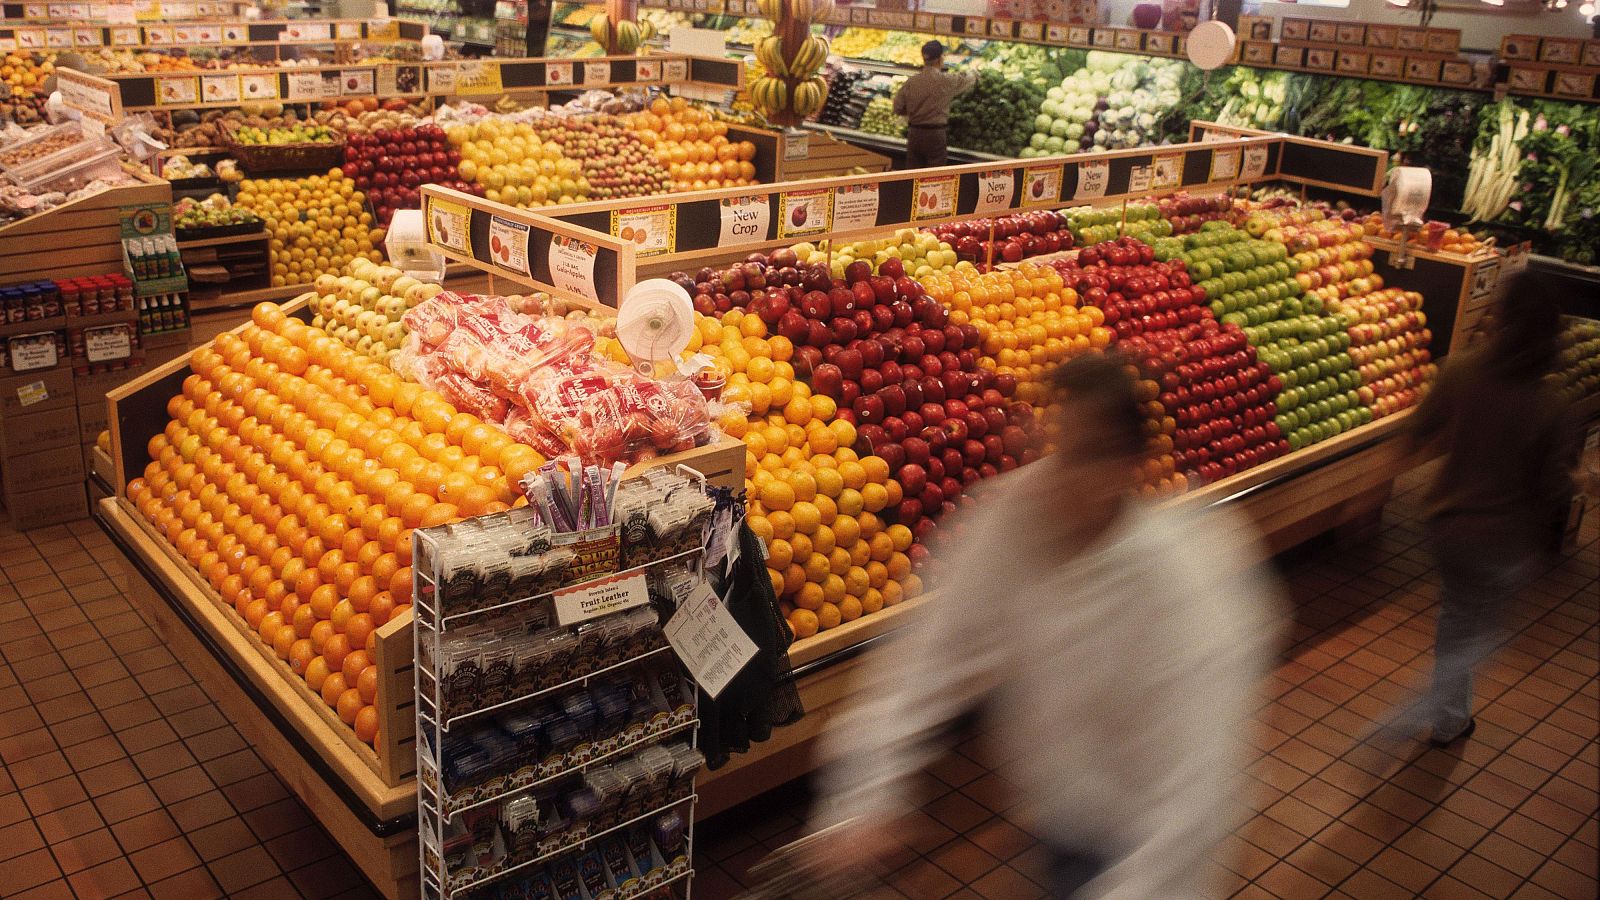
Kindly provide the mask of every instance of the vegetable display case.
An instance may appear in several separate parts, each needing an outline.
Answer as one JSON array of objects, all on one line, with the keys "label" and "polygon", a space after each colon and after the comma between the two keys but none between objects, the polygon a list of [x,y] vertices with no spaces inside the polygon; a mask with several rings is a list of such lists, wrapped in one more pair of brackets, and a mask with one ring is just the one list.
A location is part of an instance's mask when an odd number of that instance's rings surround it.
[{"label": "vegetable display case", "polygon": [[[1165,148],[1157,155],[1138,149],[993,167],[975,166],[777,185],[579,206],[542,215],[431,187],[425,191],[431,235],[445,254],[510,281],[555,286],[549,263],[553,246],[590,245],[596,269],[590,303],[613,304],[637,278],[652,271],[738,259],[755,249],[786,247],[797,240],[780,229],[795,227],[795,204],[872,187],[878,205],[873,215],[846,220],[852,206],[827,204],[821,229],[804,235],[811,239],[864,237],[905,225],[929,225],[975,219],[987,187],[1005,186],[1005,208],[1055,208],[1079,201],[1109,207],[1150,194],[1133,182],[1156,171],[1176,173],[1175,185],[1210,192],[1266,179],[1320,181],[1372,196],[1385,165],[1384,153],[1275,135],[1248,136]],[[417,858],[410,809],[414,808],[413,738],[404,724],[412,714],[409,622],[400,614],[378,629],[373,640],[378,746],[370,748],[265,645],[124,495],[128,480],[148,462],[145,449],[190,370],[185,358],[112,392],[108,405],[113,434],[110,483],[95,513],[157,589],[140,599],[166,637],[199,659],[226,709],[375,883],[392,896],[414,895]],[[1406,420],[1403,411],[1181,494],[1170,503],[1238,503],[1259,522],[1276,550],[1373,513],[1383,504],[1394,476],[1407,465],[1392,437]],[[791,651],[809,708],[818,713],[851,694],[852,655],[911,616],[926,597],[913,596],[796,643]],[[804,770],[807,746],[826,722],[826,714],[809,717],[710,778],[701,794],[701,814],[711,813]],[[713,480],[738,489],[747,471],[747,444],[730,441],[662,460],[687,463]],[[664,254],[656,256],[617,236],[632,221],[626,213],[666,204],[678,226]],[[779,211],[761,232],[718,247],[723,211],[741,197]],[[490,218],[527,227],[527,277],[508,267],[505,256],[491,255]],[[1447,309],[1429,311],[1436,332],[1450,328]],[[288,309],[303,320],[311,314],[297,303]]]}]

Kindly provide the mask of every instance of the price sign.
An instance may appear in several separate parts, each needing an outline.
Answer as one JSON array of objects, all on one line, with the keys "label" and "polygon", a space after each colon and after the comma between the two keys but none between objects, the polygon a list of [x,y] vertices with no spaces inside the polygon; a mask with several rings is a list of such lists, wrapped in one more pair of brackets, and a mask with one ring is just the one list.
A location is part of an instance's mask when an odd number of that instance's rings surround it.
[{"label": "price sign", "polygon": [[59,362],[54,332],[44,332],[36,334],[13,337],[8,344],[12,370],[19,373],[54,367]]},{"label": "price sign", "polygon": [[785,239],[823,233],[831,229],[830,221],[832,190],[825,189],[786,192],[780,195],[780,204],[783,211],[779,229],[780,237]]},{"label": "price sign", "polygon": [[43,49],[46,45],[46,34],[44,29],[17,29],[14,33],[17,47],[23,49]]},{"label": "price sign", "polygon": [[669,60],[664,63],[662,79],[669,83],[676,83],[689,81],[689,63],[685,60]]},{"label": "price sign", "polygon": [[606,61],[586,62],[584,66],[584,85],[608,84],[611,80],[611,63]]},{"label": "price sign", "polygon": [[1131,168],[1128,192],[1138,194],[1148,192],[1153,181],[1153,172],[1154,166],[1150,165],[1136,165]]},{"label": "price sign", "polygon": [[665,636],[696,682],[714,700],[755,655],[757,648],[713,591],[702,581],[664,627]]},{"label": "price sign", "polygon": [[545,83],[549,86],[569,86],[573,84],[574,75],[573,64],[569,63],[550,62],[545,65]]},{"label": "price sign", "polygon": [[[459,69],[453,65],[430,66],[425,70],[427,79],[426,92],[434,94],[451,94],[455,92]],[[396,66],[395,71],[398,86],[401,68]]]},{"label": "price sign", "polygon": [[611,235],[633,243],[639,256],[651,256],[672,252],[676,245],[676,205],[670,204],[627,210],[613,210],[611,216]]},{"label": "price sign", "polygon": [[[461,61],[456,70],[455,93],[466,96],[483,95],[496,95],[504,93],[501,64],[486,60]],[[569,79],[571,70],[569,64],[568,71]]]},{"label": "price sign", "polygon": [[28,407],[43,402],[49,398],[49,391],[44,381],[36,381],[21,386],[16,389],[19,406]]},{"label": "price sign", "polygon": [[50,8],[48,4],[33,3],[31,4],[24,4],[24,18],[29,19],[47,19],[51,17],[50,12]]},{"label": "price sign", "polygon": [[1053,44],[1064,44],[1069,42],[1069,29],[1063,25],[1052,23],[1046,26],[1045,33],[1045,40]]},{"label": "price sign", "polygon": [[661,76],[660,66],[658,61],[640,59],[636,64],[636,72],[635,79],[637,83],[652,83],[660,80]]},{"label": "price sign", "polygon": [[198,102],[199,94],[199,79],[195,76],[157,78],[156,85],[157,105],[192,105]]},{"label": "price sign", "polygon": [[82,47],[101,46],[104,40],[104,30],[97,28],[78,28],[73,30],[73,46]]},{"label": "price sign", "polygon": [[530,274],[528,252],[530,229],[528,225],[507,220],[493,215],[490,222],[490,253],[494,264],[525,276]]},{"label": "price sign", "polygon": [[241,85],[239,77],[235,75],[207,75],[201,77],[201,92],[205,103],[234,103],[239,102],[241,95]]},{"label": "price sign", "polygon": [[1031,168],[1024,170],[1022,206],[1054,204],[1059,202],[1064,171],[1064,164]]},{"label": "price sign", "polygon": [[599,249],[597,245],[580,240],[553,234],[549,250],[548,259],[552,284],[561,290],[596,301],[599,299],[594,280],[595,261]]},{"label": "price sign", "polygon": [[644,571],[597,580],[555,592],[553,596],[559,624],[567,626],[649,603],[648,581]]},{"label": "price sign", "polygon": [[280,89],[278,74],[244,74],[240,76],[241,87],[244,99],[250,101],[259,101],[274,100],[278,98]]},{"label": "price sign", "polygon": [[128,327],[123,324],[105,327],[84,329],[85,353],[89,362],[95,363],[126,359],[132,356],[131,335]]},{"label": "price sign", "polygon": [[733,246],[764,241],[768,233],[770,221],[770,205],[768,196],[763,195],[755,197],[743,197],[727,198],[719,201],[720,211],[719,247]]},{"label": "price sign", "polygon": [[965,19],[964,28],[964,33],[969,36],[977,38],[985,37],[988,30],[988,23],[986,19],[979,17],[969,17]]},{"label": "price sign", "polygon": [[1262,177],[1265,173],[1268,160],[1268,148],[1263,146],[1249,146],[1244,149],[1241,177],[1245,179],[1256,179]]},{"label": "price sign", "polygon": [[360,40],[362,37],[362,27],[360,22],[353,22],[344,21],[335,23],[335,37],[339,40]]},{"label": "price sign", "polygon": [[1178,155],[1157,156],[1153,162],[1152,188],[1156,190],[1163,190],[1177,187],[1181,181],[1182,157]]},{"label": "price sign", "polygon": [[1213,181],[1233,179],[1238,175],[1240,162],[1239,151],[1235,149],[1213,150],[1210,165],[1209,180]]},{"label": "price sign", "polygon": [[1014,36],[1013,22],[1002,20],[990,20],[988,32],[991,38],[1007,40]]},{"label": "price sign", "polygon": [[1009,209],[1012,205],[1015,183],[1011,169],[982,172],[978,176],[978,196],[974,210],[976,214],[984,215]]},{"label": "price sign", "polygon": [[221,42],[232,44],[246,43],[249,39],[248,27],[240,25],[223,25],[221,35]]},{"label": "price sign", "polygon": [[1031,41],[1039,41],[1042,39],[1043,27],[1039,22],[1023,22],[1017,24],[1017,37],[1022,40]]},{"label": "price sign", "polygon": [[109,34],[111,45],[116,47],[137,46],[141,44],[141,28],[134,26],[122,26],[109,29]]},{"label": "price sign", "polygon": [[1079,200],[1097,199],[1105,195],[1109,180],[1109,161],[1099,160],[1078,163],[1078,176],[1074,199]]},{"label": "price sign", "polygon": [[954,214],[956,201],[958,183],[955,175],[915,179],[913,189],[913,204],[911,215],[912,221],[947,217]]},{"label": "price sign", "polygon": [[340,82],[341,93],[348,96],[368,96],[375,93],[375,70],[371,69],[342,70]]},{"label": "price sign", "polygon": [[428,239],[431,243],[463,255],[471,256],[470,241],[470,212],[468,208],[430,195],[426,197],[426,220]]},{"label": "price sign", "polygon": [[163,44],[172,44],[176,42],[175,30],[169,27],[161,26],[145,26],[145,42],[152,45]]},{"label": "price sign", "polygon": [[67,49],[73,47],[73,30],[68,28],[49,29],[46,34],[47,47],[53,49]]},{"label": "price sign", "polygon": [[879,187],[876,183],[842,186],[834,189],[833,208],[833,229],[838,232],[847,232],[875,227],[879,209]]}]

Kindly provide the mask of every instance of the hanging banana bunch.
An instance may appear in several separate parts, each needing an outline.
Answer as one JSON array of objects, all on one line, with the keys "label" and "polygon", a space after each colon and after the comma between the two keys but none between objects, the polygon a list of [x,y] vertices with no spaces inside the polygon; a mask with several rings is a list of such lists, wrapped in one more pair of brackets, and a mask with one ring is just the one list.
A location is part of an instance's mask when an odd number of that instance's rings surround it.
[{"label": "hanging banana bunch", "polygon": [[597,14],[590,20],[589,27],[593,38],[603,49],[607,55],[630,55],[636,53],[640,48],[655,32],[654,26],[647,22],[642,25],[634,21],[623,19],[613,23],[608,15],[602,12]]},{"label": "hanging banana bunch", "polygon": [[[828,84],[821,74],[831,47],[824,37],[809,34],[808,24],[805,32],[801,33],[790,52],[781,35],[776,34],[760,39],[755,48],[756,60],[766,72],[750,86],[751,101],[769,120],[780,124],[794,125],[821,111],[827,96]],[[810,4],[813,0],[792,0],[792,2]]]}]

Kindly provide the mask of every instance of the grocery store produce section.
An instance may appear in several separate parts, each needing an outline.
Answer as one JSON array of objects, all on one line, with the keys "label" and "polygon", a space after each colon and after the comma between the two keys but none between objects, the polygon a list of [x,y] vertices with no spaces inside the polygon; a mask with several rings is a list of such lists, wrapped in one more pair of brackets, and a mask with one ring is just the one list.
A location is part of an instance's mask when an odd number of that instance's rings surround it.
[{"label": "grocery store produce section", "polygon": [[[489,882],[534,891],[591,838],[612,856],[615,897],[688,882],[694,820],[806,769],[808,746],[849,693],[858,653],[939,596],[938,538],[984,483],[1047,455],[1048,370],[1074,356],[1116,350],[1137,371],[1145,439],[1140,489],[1153,503],[1238,506],[1280,550],[1374,515],[1411,461],[1395,437],[1437,378],[1441,359],[1493,331],[1497,280],[1527,264],[1582,277],[1595,258],[1596,118],[1581,99],[1521,84],[1495,100],[1484,81],[1446,79],[1460,48],[1440,44],[1434,78],[1285,68],[1271,52],[1296,40],[1245,39],[1228,67],[1206,74],[1185,60],[1182,35],[1155,31],[843,10],[808,0],[736,0],[721,11],[558,4],[546,58],[521,56],[527,9],[417,1],[396,20],[160,21],[85,26],[7,21],[0,146],[0,496],[15,520],[45,524],[93,513],[151,584],[138,598],[261,752],[380,890],[391,896],[466,894]],[[509,622],[497,609],[634,576],[656,598],[687,592],[682,557],[714,551],[696,524],[737,502],[745,512],[813,714],[708,777],[692,734],[699,711],[658,628],[639,610],[574,631],[568,618]],[[842,141],[893,152],[903,126],[889,100],[933,35],[979,80],[951,109],[951,142],[979,162],[909,173]],[[1600,412],[1600,322],[1573,306],[1555,381],[1580,415]],[[1420,226],[1384,215],[1379,193],[1397,163],[1430,168],[1433,198]],[[683,26],[719,29],[735,59],[667,53],[662,43]],[[446,59],[423,59],[423,36],[449,26]],[[607,793],[628,778],[650,786],[634,807]],[[630,296],[664,305],[631,322]],[[496,44],[517,45],[507,56],[459,58]],[[544,768],[506,764],[535,747]],[[538,547],[515,530],[539,521]]]}]

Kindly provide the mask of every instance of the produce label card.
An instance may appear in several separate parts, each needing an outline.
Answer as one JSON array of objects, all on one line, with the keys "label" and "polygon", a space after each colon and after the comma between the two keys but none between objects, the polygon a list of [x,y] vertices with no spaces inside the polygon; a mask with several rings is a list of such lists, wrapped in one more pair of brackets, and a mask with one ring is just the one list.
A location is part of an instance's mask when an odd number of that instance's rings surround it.
[{"label": "produce label card", "polygon": [[498,266],[525,276],[530,276],[528,250],[530,229],[528,225],[508,220],[498,216],[491,216],[490,225],[490,251],[493,262]]},{"label": "produce label card", "polygon": [[[594,271],[598,245],[560,235],[552,235],[548,258],[552,284],[561,290],[593,300],[599,299],[594,282]],[[637,573],[642,581],[644,573]]]},{"label": "produce label card", "polygon": [[1086,46],[1092,43],[1091,34],[1091,29],[1085,26],[1070,26],[1067,30],[1068,35],[1067,39],[1067,43],[1073,46]]},{"label": "produce label card", "polygon": [[[48,388],[43,381],[35,381],[17,388],[18,404],[22,407],[28,407],[43,402],[49,398]],[[52,339],[52,356],[54,351]]]},{"label": "produce label card", "polygon": [[55,28],[47,30],[46,38],[47,47],[54,49],[70,49],[73,45],[73,30],[69,28]]},{"label": "produce label card", "polygon": [[347,22],[335,22],[335,37],[339,40],[360,40],[362,37],[362,28],[360,22],[347,21]]},{"label": "produce label card", "polygon": [[1077,182],[1074,199],[1079,200],[1097,199],[1105,195],[1109,180],[1109,161],[1101,160],[1078,163]]},{"label": "produce label card", "polygon": [[1596,75],[1592,73],[1571,72],[1557,71],[1554,78],[1553,93],[1564,96],[1580,98],[1590,98],[1593,94],[1593,90],[1596,80]]},{"label": "produce label card", "polygon": [[214,44],[219,42],[220,36],[220,28],[213,25],[203,25],[196,28],[196,38],[199,43],[206,44]]},{"label": "produce label card", "polygon": [[341,93],[347,96],[365,96],[375,94],[375,69],[356,69],[354,70],[344,70],[341,74]]},{"label": "produce label card", "polygon": [[[433,94],[442,93],[454,93],[458,74],[458,67],[450,65],[432,66],[426,70],[427,82],[427,93]],[[396,68],[397,83],[399,81],[400,69]]]},{"label": "produce label card", "polygon": [[1152,187],[1157,190],[1175,188],[1179,186],[1181,179],[1183,156],[1174,154],[1155,157],[1153,161],[1154,171],[1152,181]]},{"label": "produce label card", "polygon": [[110,41],[113,46],[138,46],[141,42],[141,29],[135,25],[110,28]]},{"label": "produce label card", "polygon": [[720,200],[720,228],[717,246],[724,247],[765,241],[768,233],[770,221],[770,203],[767,195],[727,198]]},{"label": "produce label card", "polygon": [[244,100],[257,101],[276,100],[279,95],[279,78],[277,74],[245,74],[240,76],[241,86]]},{"label": "produce label card", "polygon": [[100,46],[104,39],[104,30],[97,28],[78,28],[73,30],[73,40],[74,46],[83,47]]},{"label": "produce label card", "polygon": [[1369,74],[1391,77],[1398,77],[1401,73],[1404,57],[1394,54],[1375,54],[1370,59]]},{"label": "produce label card", "polygon": [[1245,179],[1257,179],[1264,175],[1268,160],[1268,148],[1263,146],[1247,146],[1243,152],[1243,160],[1241,172],[1241,177]]},{"label": "produce label card", "polygon": [[553,596],[559,625],[566,626],[649,603],[648,581],[645,573],[640,571],[603,579],[555,592]]},{"label": "produce label card", "polygon": [[84,337],[86,358],[92,363],[104,362],[129,358],[132,354],[131,335],[127,325],[114,325],[107,327],[84,329]]},{"label": "produce label card", "polygon": [[241,88],[239,76],[234,75],[210,75],[201,77],[202,89],[202,96],[205,103],[232,103],[239,102],[241,95]]},{"label": "produce label card", "polygon": [[636,64],[635,82],[640,83],[652,83],[660,80],[660,67],[659,62],[641,59]]},{"label": "produce label card", "polygon": [[24,19],[44,19],[51,18],[50,4],[24,4]]},{"label": "produce label card", "polygon": [[611,64],[605,60],[597,62],[587,62],[584,66],[584,85],[608,84],[611,80]]},{"label": "produce label card", "polygon": [[818,189],[780,193],[780,202],[783,212],[779,230],[781,238],[786,239],[822,233],[830,230],[831,200],[833,193],[830,189]]},{"label": "produce label card", "polygon": [[1064,164],[1034,167],[1024,170],[1022,206],[1045,205],[1059,202],[1064,171]]},{"label": "produce label card", "polygon": [[569,86],[573,84],[574,75],[572,63],[557,63],[553,62],[545,64],[545,84],[551,86]]},{"label": "produce label card", "polygon": [[1239,172],[1240,160],[1239,151],[1235,149],[1220,149],[1212,151],[1209,175],[1209,181],[1230,180],[1236,178]]},{"label": "produce label card", "polygon": [[198,102],[199,94],[199,82],[197,76],[184,76],[182,77],[170,77],[157,79],[156,87],[157,105],[191,105]]},{"label": "produce label card", "polygon": [[714,592],[702,581],[666,624],[663,630],[668,641],[695,681],[714,700],[757,653],[757,648]]},{"label": "produce label card", "polygon": [[1153,162],[1149,165],[1133,165],[1130,172],[1128,192],[1136,194],[1144,193],[1150,190],[1153,179]]},{"label": "produce label card", "polygon": [[978,174],[978,193],[974,213],[979,214],[988,214],[1010,209],[1012,205],[1015,183],[1013,169],[984,171]]},{"label": "produce label card", "polygon": [[[502,72],[500,64],[484,60],[474,60],[461,62],[456,70],[456,93],[465,96],[498,95],[504,93],[502,81]],[[570,77],[570,65],[568,71]]]},{"label": "produce label card", "polygon": [[662,74],[662,80],[668,83],[677,83],[689,81],[689,64],[687,60],[668,60],[663,63]]},{"label": "produce label card", "polygon": [[57,350],[54,332],[45,332],[37,334],[15,337],[10,340],[8,347],[11,359],[11,369],[18,373],[54,367],[58,362]]},{"label": "produce label card", "polygon": [[428,236],[430,242],[463,255],[471,257],[470,238],[470,212],[468,208],[430,195],[426,197]]},{"label": "produce label card", "polygon": [[955,175],[915,179],[913,189],[913,206],[911,215],[912,221],[948,217],[954,214],[956,204],[958,181]]},{"label": "produce label card", "polygon": [[17,29],[14,34],[17,47],[24,49],[43,49],[46,44],[46,34],[43,28],[29,28],[27,29]]},{"label": "produce label card", "polygon": [[1022,22],[1017,24],[1017,37],[1022,40],[1036,42],[1042,40],[1042,24],[1035,22]]},{"label": "produce label card", "polygon": [[842,186],[834,189],[833,208],[833,227],[835,231],[844,232],[866,229],[875,227],[879,209],[879,187],[876,183]]},{"label": "produce label card", "polygon": [[1064,44],[1068,42],[1069,29],[1066,26],[1054,23],[1050,23],[1046,27],[1045,39],[1050,43],[1055,44]]},{"label": "produce label card", "polygon": [[1472,64],[1464,61],[1447,60],[1443,64],[1440,75],[1441,81],[1450,84],[1468,85],[1472,83],[1474,75]]},{"label": "produce label card", "polygon": [[619,239],[633,242],[638,256],[652,256],[672,252],[676,246],[676,204],[661,205],[627,210],[613,210],[611,214],[611,234]]},{"label": "produce label card", "polygon": [[222,42],[231,44],[246,43],[249,39],[248,27],[239,25],[224,25],[222,29]]},{"label": "produce label card", "polygon": [[292,101],[321,99],[323,93],[321,73],[315,72],[300,72],[291,70],[287,74],[287,99]]},{"label": "produce label card", "polygon": [[281,40],[288,42],[296,42],[329,41],[332,37],[331,23],[317,23],[305,21],[299,21],[291,24],[281,32]]},{"label": "produce label card", "polygon": [[129,25],[137,23],[134,7],[130,4],[112,4],[106,7],[105,20],[108,24],[117,25]]}]

